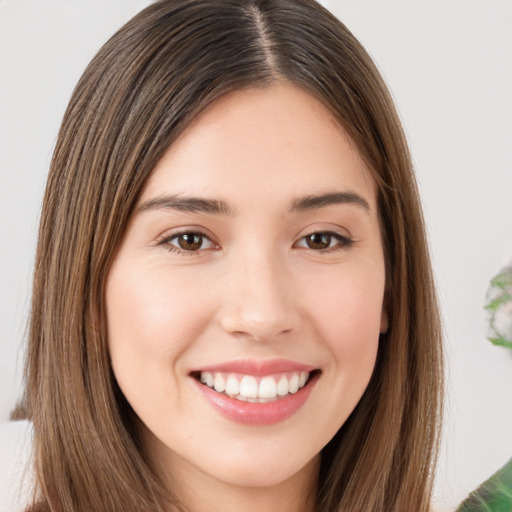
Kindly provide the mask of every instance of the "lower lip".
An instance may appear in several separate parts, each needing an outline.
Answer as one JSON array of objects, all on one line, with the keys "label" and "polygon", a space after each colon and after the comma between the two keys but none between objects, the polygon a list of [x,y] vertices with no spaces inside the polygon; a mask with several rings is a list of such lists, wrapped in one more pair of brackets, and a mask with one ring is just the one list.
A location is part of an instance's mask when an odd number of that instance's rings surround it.
[{"label": "lower lip", "polygon": [[291,394],[285,397],[271,402],[261,403],[253,403],[238,400],[217,392],[194,379],[193,380],[209,403],[223,416],[234,422],[249,425],[271,425],[279,423],[294,415],[305,403],[318,379],[319,375],[315,373],[308,381],[306,385],[294,394]]}]

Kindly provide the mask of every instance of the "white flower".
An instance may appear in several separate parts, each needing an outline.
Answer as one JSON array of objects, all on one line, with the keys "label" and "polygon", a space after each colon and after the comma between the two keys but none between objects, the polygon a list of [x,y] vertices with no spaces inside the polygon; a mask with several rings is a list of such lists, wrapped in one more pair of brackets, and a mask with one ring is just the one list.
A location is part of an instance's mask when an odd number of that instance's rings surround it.
[{"label": "white flower", "polygon": [[500,305],[494,314],[494,328],[496,333],[507,340],[512,341],[512,301],[509,301]]}]

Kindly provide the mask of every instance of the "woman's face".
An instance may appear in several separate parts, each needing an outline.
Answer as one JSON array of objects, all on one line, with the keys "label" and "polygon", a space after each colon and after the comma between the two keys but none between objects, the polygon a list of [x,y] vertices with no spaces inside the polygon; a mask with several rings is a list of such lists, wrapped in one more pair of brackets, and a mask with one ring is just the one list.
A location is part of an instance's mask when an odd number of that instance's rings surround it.
[{"label": "woman's face", "polygon": [[385,271],[374,183],[353,142],[321,103],[306,92],[289,85],[276,85],[269,89],[239,91],[223,97],[202,113],[172,146],[153,171],[134,212],[108,278],[106,299],[111,360],[117,382],[143,425],[144,441],[154,464],[175,478],[201,475],[202,481],[255,487],[276,485],[316,471],[319,452],[347,419],[364,392],[374,368],[380,332],[385,330],[387,321],[383,306]]}]

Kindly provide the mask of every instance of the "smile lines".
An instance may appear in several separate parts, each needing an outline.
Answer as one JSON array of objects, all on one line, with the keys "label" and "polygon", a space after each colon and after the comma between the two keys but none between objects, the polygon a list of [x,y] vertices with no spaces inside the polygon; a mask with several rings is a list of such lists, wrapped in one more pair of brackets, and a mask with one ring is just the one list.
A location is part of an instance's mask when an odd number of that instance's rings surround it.
[{"label": "smile lines", "polygon": [[300,389],[304,387],[308,381],[310,376],[310,372],[298,371],[259,377],[254,376],[221,372],[199,372],[194,377],[202,383],[217,392],[238,400],[256,403],[264,403],[277,400],[296,393]]}]

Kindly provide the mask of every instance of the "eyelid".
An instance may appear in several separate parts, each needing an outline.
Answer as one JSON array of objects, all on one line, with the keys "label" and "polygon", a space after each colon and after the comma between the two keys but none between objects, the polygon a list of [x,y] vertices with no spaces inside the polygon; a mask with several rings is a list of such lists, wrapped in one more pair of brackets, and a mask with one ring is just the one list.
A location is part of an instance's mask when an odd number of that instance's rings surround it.
[{"label": "eyelid", "polygon": [[[194,226],[184,227],[177,228],[171,232],[167,231],[162,235],[156,239],[155,245],[161,247],[162,247],[170,252],[191,256],[196,255],[201,252],[219,248],[219,244],[215,240],[213,236],[207,233],[204,229]],[[190,250],[186,250],[171,244],[170,241],[185,234],[194,234],[199,235],[203,238],[211,242],[212,246],[206,249]]]},{"label": "eyelid", "polygon": [[338,240],[338,243],[331,247],[323,249],[314,249],[306,246],[298,248],[308,249],[314,252],[319,253],[325,253],[334,252],[340,250],[347,249],[353,246],[356,241],[351,235],[347,234],[340,233],[339,231],[332,229],[312,229],[302,236],[295,242],[294,247],[298,247],[299,242],[304,241],[310,236],[314,234],[319,234],[328,235]]},{"label": "eyelid", "polygon": [[[197,226],[182,226],[171,231],[167,231],[156,239],[155,245],[160,246],[171,252],[189,256],[193,256],[203,252],[219,249],[220,247],[213,236],[204,229]],[[320,253],[327,253],[350,248],[357,241],[349,234],[345,234],[336,229],[330,228],[323,229],[317,228],[309,230],[299,237],[292,247],[303,249],[308,249],[313,252]],[[186,234],[194,234],[199,235],[210,242],[212,247],[191,250],[183,249],[170,243],[170,241]],[[314,249],[305,245],[300,247],[299,243],[305,241],[307,237],[316,234],[328,235],[334,238],[337,242],[334,246],[323,249]]]}]

